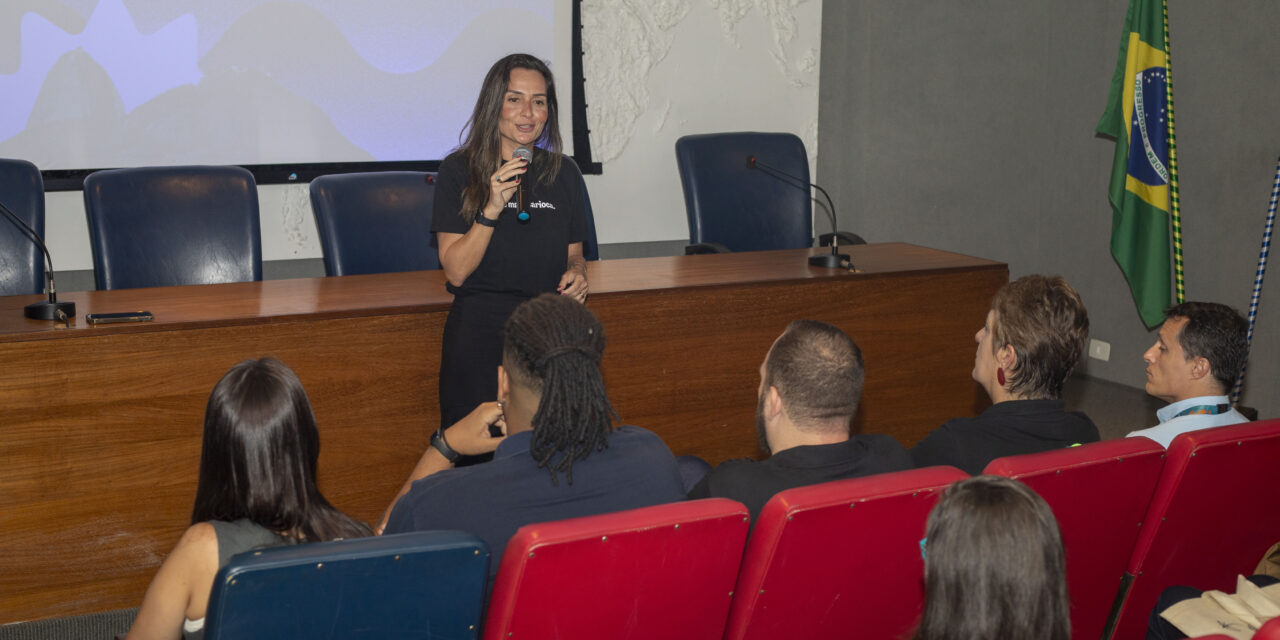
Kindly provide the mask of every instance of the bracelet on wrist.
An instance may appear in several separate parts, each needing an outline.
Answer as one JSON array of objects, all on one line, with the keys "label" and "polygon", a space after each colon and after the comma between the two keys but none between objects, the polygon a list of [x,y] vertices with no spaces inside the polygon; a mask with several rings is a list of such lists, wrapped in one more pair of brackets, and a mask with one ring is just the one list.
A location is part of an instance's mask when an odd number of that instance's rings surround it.
[{"label": "bracelet on wrist", "polygon": [[498,225],[498,220],[487,218],[484,214],[483,209],[476,214],[476,216],[473,223],[492,228],[496,228]]},{"label": "bracelet on wrist", "polygon": [[457,462],[461,455],[450,447],[444,437],[443,429],[438,429],[432,435],[429,440],[430,446],[436,449],[446,460],[452,464]]}]

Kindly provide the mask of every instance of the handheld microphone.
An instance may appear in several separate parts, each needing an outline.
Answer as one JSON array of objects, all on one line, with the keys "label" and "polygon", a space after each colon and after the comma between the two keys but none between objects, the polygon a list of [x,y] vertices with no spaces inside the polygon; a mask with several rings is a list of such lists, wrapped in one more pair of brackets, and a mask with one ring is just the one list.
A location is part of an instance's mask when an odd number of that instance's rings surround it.
[{"label": "handheld microphone", "polygon": [[753,155],[749,155],[746,160],[746,166],[749,171],[758,169],[776,178],[781,177],[786,182],[797,188],[811,187],[821,192],[827,201],[828,211],[832,229],[832,238],[831,253],[827,255],[816,255],[809,258],[810,265],[826,268],[854,268],[848,255],[838,253],[839,240],[834,205],[828,193],[821,186],[807,181],[760,161]]},{"label": "handheld microphone", "polygon": [[24,221],[6,206],[0,202],[0,212],[21,230],[25,236],[34,242],[41,251],[47,263],[46,276],[48,287],[47,301],[43,301],[24,306],[24,316],[32,319],[60,321],[69,323],[76,313],[74,302],[58,302],[56,296],[56,288],[54,280],[54,273],[50,253],[38,234]]},{"label": "handheld microphone", "polygon": [[[521,223],[528,223],[531,217],[527,210],[524,195],[524,187],[525,179],[521,179],[518,189],[518,202],[519,208],[517,218]],[[531,165],[533,153],[527,147],[519,147],[513,152],[512,157],[526,160],[526,168]],[[523,177],[527,178],[530,174],[526,171]]]}]

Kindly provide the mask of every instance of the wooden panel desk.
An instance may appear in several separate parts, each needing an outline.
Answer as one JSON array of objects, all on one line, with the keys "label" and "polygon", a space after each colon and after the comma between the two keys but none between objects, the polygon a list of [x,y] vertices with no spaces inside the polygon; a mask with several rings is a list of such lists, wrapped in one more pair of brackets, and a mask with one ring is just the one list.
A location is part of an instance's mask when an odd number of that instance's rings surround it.
[{"label": "wooden panel desk", "polygon": [[[70,294],[80,317],[68,329],[22,318],[21,308],[34,296],[0,297],[0,623],[136,606],[156,568],[185,528],[193,501],[205,401],[214,384],[231,365],[245,358],[274,354],[295,369],[310,394],[322,433],[321,486],[336,506],[364,520],[375,520],[417,460],[438,420],[436,379],[444,318],[450,302],[440,271]],[[656,430],[677,454],[695,453],[713,462],[757,454],[754,421],[759,364],[773,340],[792,319],[803,317],[831,322],[847,330],[863,348],[868,373],[857,428],[892,434],[908,446],[948,417],[972,414],[982,393],[970,380],[976,330],[981,326],[993,292],[1009,278],[1005,264],[902,244],[849,247],[859,273],[811,269],[800,251],[602,261],[590,264],[591,306],[605,324],[608,340],[604,368],[612,399],[624,421]],[[85,312],[153,311],[154,323],[90,327],[82,321]]]}]

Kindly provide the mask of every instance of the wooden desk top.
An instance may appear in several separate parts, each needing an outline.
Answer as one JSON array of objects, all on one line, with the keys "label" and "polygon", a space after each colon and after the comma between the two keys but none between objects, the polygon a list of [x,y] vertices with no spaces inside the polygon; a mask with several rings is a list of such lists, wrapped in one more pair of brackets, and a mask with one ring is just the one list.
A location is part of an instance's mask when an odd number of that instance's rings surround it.
[{"label": "wooden desk top", "polygon": [[[281,280],[225,284],[64,293],[58,299],[77,303],[77,316],[70,326],[24,318],[21,307],[43,298],[35,295],[0,297],[0,343],[96,335],[238,325],[279,321],[304,316],[318,318],[405,314],[447,309],[451,301],[442,270],[385,274]],[[817,249],[607,260],[587,264],[592,297],[656,290],[797,281],[821,278],[860,278],[961,269],[1006,269],[1004,263],[902,243],[883,243],[840,248],[851,255],[857,272],[810,267],[805,257],[827,251]],[[93,326],[84,321],[85,314],[133,311],[152,311],[155,321]]]}]

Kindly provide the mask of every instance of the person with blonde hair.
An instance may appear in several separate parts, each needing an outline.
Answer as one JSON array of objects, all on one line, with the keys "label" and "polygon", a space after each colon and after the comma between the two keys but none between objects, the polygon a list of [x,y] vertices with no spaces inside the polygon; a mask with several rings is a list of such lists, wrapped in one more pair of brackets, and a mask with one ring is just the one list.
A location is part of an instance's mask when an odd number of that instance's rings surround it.
[{"label": "person with blonde hair", "polygon": [[1089,325],[1086,309],[1078,293],[1060,276],[1028,275],[1007,284],[996,293],[983,327],[974,335],[977,346],[972,376],[983,388],[994,404],[974,418],[953,418],[928,435],[910,451],[915,466],[953,465],[972,475],[980,474],[990,461],[1000,457],[1046,451],[1100,440],[1097,426],[1083,413],[1066,411],[1062,396],[1063,386],[1084,352]]}]

